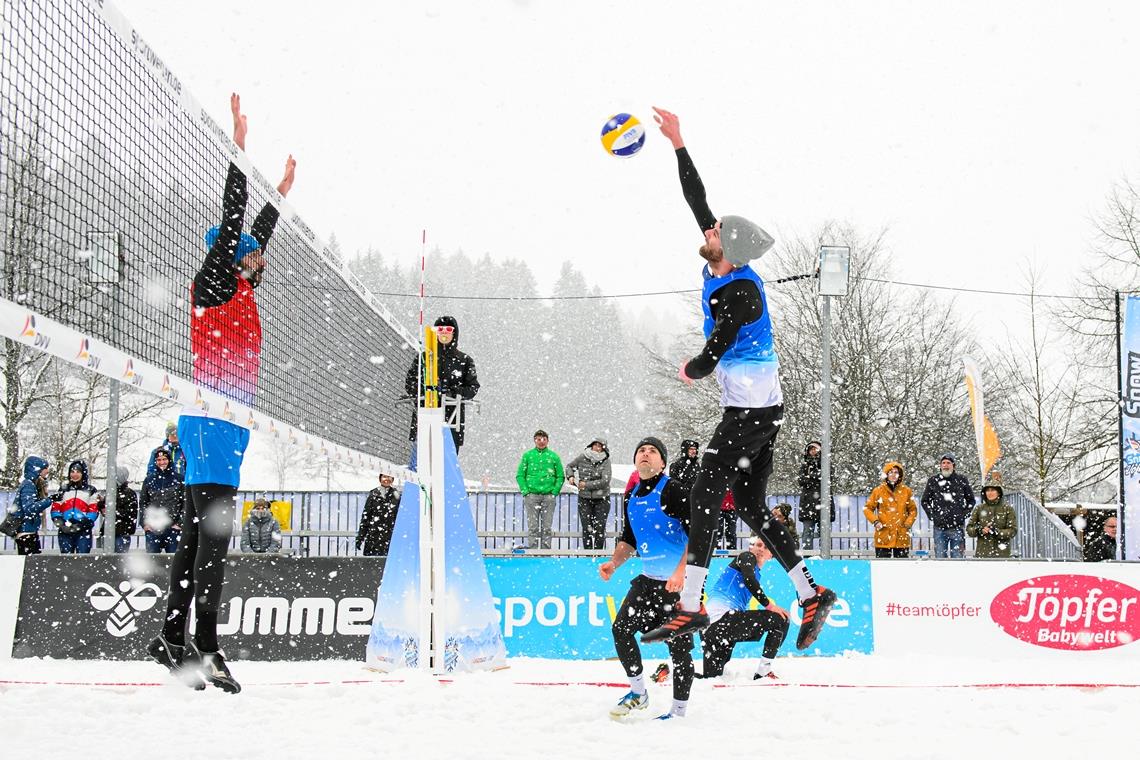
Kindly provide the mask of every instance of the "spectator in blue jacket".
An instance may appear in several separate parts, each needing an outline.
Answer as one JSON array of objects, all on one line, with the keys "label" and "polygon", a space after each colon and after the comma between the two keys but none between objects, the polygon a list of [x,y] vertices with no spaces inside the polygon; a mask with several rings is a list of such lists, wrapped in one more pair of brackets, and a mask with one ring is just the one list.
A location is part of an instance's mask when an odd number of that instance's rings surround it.
[{"label": "spectator in blue jacket", "polygon": [[51,506],[52,502],[46,495],[46,482],[50,470],[48,462],[41,457],[29,456],[24,462],[24,477],[20,484],[16,499],[16,507],[23,520],[15,540],[19,555],[41,554],[39,531],[42,525],[42,513]]},{"label": "spectator in blue jacket", "polygon": [[166,449],[159,447],[152,454],[147,476],[141,490],[139,505],[139,513],[145,533],[146,551],[150,553],[175,553],[181,536],[184,502],[184,485],[182,477],[174,471],[171,455]]}]

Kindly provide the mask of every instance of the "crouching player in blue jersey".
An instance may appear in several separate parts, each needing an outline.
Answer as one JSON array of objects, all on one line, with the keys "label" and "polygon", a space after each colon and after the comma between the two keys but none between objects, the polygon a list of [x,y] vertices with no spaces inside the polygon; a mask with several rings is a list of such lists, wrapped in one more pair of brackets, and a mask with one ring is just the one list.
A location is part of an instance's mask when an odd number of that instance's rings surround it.
[{"label": "crouching player in blue jersey", "polygon": [[[689,491],[664,473],[667,455],[666,446],[658,439],[649,435],[637,445],[634,458],[640,481],[623,499],[623,532],[618,538],[612,558],[598,567],[602,580],[609,581],[616,569],[636,554],[640,555],[643,573],[634,578],[613,623],[612,630],[616,651],[629,679],[631,689],[610,712],[612,718],[619,720],[647,706],[648,697],[640,648],[634,636],[660,626],[679,600],[680,581],[668,580],[686,552],[690,514]],[[673,701],[671,709],[658,719],[684,717],[693,679],[693,635],[681,635],[668,640],[668,647],[673,665]]]},{"label": "crouching player in blue jersey", "polygon": [[[759,569],[773,556],[760,537],[754,534],[749,541],[749,548],[734,558],[709,591],[706,607],[712,624],[701,634],[704,659],[703,672],[695,677],[712,678],[722,675],[737,642],[765,640],[763,653],[753,679],[776,678],[772,670],[772,663],[789,630],[788,612],[771,601],[764,592],[759,582]],[[749,602],[754,598],[760,609],[748,610]]]}]

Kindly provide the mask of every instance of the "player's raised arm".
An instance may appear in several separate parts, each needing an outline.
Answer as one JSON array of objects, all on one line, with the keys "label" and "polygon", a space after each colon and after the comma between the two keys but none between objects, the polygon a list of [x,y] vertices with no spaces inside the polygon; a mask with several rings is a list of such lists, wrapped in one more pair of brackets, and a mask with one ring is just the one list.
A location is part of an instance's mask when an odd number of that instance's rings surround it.
[{"label": "player's raised arm", "polygon": [[663,134],[670,142],[676,152],[679,174],[684,196],[703,233],[716,227],[717,218],[708,207],[704,185],[686,148],[680,131],[679,119],[675,114],[663,109],[654,107],[654,119]]}]

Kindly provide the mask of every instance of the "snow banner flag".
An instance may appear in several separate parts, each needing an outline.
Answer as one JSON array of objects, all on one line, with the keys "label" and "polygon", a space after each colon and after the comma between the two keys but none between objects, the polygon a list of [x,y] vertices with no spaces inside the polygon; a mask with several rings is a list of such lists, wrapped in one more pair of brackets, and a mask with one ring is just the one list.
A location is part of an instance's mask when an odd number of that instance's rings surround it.
[{"label": "snow banner flag", "polygon": [[[443,597],[436,600],[434,614],[443,616],[444,664],[433,668],[438,672],[489,670],[505,666],[506,653],[498,612],[495,608],[468,498],[450,431],[445,430],[442,439],[444,447],[444,543],[446,570]],[[421,501],[426,496],[420,487],[409,482],[403,491],[389,553],[378,592],[372,627],[367,647],[366,663],[370,667],[387,672],[405,667],[422,667],[421,657],[427,658],[431,642],[420,641],[421,619],[420,534]],[[419,470],[413,457],[412,468]]]},{"label": "snow banner flag", "polygon": [[1121,455],[1123,527],[1123,560],[1140,560],[1140,296],[1131,295],[1126,298],[1121,351],[1121,385],[1123,392],[1121,403]]},{"label": "snow banner flag", "polygon": [[986,477],[992,467],[1001,456],[1000,443],[993,425],[985,413],[983,392],[981,382],[981,374],[975,362],[970,357],[963,357],[964,376],[969,396],[978,455],[981,468],[981,482],[985,482]]}]

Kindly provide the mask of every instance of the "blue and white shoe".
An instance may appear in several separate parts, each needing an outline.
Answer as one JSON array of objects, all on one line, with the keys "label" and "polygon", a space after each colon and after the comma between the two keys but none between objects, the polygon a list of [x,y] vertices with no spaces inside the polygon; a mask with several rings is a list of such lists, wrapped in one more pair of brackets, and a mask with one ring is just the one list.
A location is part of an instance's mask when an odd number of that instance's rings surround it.
[{"label": "blue and white shoe", "polygon": [[682,717],[684,716],[679,715],[669,712],[656,717],[655,720],[659,720],[663,721]]},{"label": "blue and white shoe", "polygon": [[612,719],[616,720],[620,720],[629,716],[633,711],[646,709],[648,702],[648,693],[639,694],[631,691],[624,696],[619,701],[615,707],[610,710],[609,714]]}]

